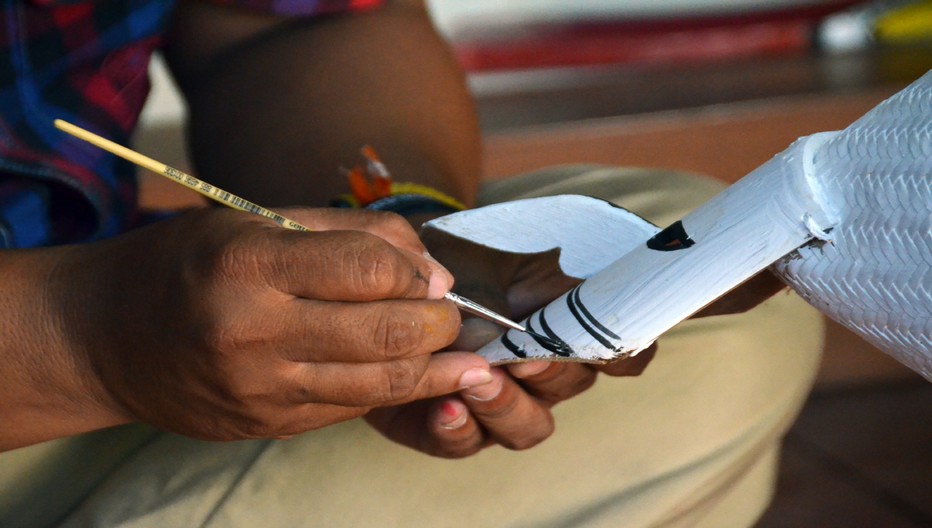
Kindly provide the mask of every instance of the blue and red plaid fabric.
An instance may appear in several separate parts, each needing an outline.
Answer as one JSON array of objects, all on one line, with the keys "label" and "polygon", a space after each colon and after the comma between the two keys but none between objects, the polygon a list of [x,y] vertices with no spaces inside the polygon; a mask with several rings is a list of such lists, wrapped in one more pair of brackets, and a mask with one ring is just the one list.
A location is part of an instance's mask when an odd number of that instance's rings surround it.
[{"label": "blue and red plaid fabric", "polygon": [[[151,55],[158,45],[176,0],[1,0],[0,31],[0,247],[20,248],[96,240],[112,236],[131,228],[137,220],[135,171],[127,162],[73,138],[53,128],[53,119],[62,118],[122,144],[127,144],[149,91],[148,66]],[[288,16],[312,16],[373,7],[383,0],[214,0],[218,3],[235,5]]]}]

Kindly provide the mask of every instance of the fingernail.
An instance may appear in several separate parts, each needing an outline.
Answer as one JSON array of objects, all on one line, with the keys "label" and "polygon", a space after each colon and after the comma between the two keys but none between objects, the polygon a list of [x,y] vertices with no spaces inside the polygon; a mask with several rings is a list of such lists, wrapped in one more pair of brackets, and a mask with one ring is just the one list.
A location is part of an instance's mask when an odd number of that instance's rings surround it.
[{"label": "fingernail", "polygon": [[427,261],[431,271],[429,282],[428,299],[441,299],[453,287],[453,279],[452,274],[437,261],[426,251],[422,255]]},{"label": "fingernail", "polygon": [[463,396],[481,402],[489,401],[495,398],[500,394],[503,387],[503,381],[501,377],[492,382],[465,390],[460,393]]},{"label": "fingernail", "polygon": [[458,404],[453,401],[446,401],[441,406],[441,416],[439,426],[445,429],[452,430],[461,427],[466,423],[468,415],[465,408],[462,404]]},{"label": "fingernail", "polygon": [[442,299],[449,290],[446,278],[440,273],[432,269],[430,276],[427,298],[433,300]]},{"label": "fingernail", "polygon": [[460,389],[468,389],[488,384],[493,380],[492,374],[487,370],[480,368],[473,368],[463,373],[458,384]]},{"label": "fingernail", "polygon": [[527,378],[539,374],[547,369],[552,363],[545,361],[528,361],[530,362],[511,364],[509,368],[510,373],[516,377],[521,378]]}]

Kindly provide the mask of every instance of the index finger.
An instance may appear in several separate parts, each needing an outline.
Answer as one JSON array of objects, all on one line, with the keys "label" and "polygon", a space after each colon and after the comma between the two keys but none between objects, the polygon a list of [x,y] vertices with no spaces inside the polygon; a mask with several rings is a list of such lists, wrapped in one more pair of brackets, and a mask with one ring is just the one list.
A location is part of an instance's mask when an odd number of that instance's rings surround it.
[{"label": "index finger", "polygon": [[259,266],[267,284],[282,292],[303,298],[332,301],[369,301],[391,299],[440,299],[449,289],[451,279],[426,258],[396,247],[380,237],[361,231],[336,231],[306,232],[270,229],[258,243],[265,245]]},{"label": "index finger", "polygon": [[281,355],[293,361],[359,363],[403,359],[432,353],[449,344],[455,336],[460,320],[458,312],[450,303],[419,300],[398,300],[356,303],[323,302],[300,299],[295,299],[268,315],[275,318],[277,336]]}]

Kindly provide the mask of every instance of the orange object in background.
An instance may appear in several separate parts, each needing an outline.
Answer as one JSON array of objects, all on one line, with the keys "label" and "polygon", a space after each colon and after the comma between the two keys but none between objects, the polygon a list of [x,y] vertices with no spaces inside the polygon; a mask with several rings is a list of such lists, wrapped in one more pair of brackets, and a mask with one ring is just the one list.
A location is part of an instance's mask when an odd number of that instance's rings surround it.
[{"label": "orange object in background", "polygon": [[392,177],[386,166],[382,163],[374,149],[367,145],[360,150],[366,161],[365,167],[358,165],[347,171],[346,173],[351,195],[355,199],[357,207],[364,207],[375,201],[392,195]]}]

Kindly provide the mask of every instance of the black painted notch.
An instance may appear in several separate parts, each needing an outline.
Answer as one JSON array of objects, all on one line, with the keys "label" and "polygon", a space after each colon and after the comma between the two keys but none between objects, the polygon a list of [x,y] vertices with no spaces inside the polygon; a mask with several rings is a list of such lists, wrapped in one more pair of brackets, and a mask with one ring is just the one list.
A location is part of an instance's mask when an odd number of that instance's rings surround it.
[{"label": "black painted notch", "polygon": [[694,245],[695,241],[690,238],[683,225],[681,220],[678,220],[649,239],[646,244],[648,248],[659,251],[674,251],[688,248]]}]

